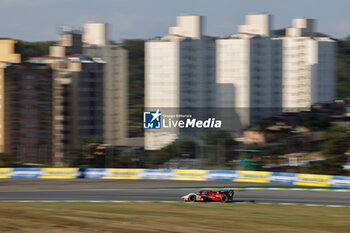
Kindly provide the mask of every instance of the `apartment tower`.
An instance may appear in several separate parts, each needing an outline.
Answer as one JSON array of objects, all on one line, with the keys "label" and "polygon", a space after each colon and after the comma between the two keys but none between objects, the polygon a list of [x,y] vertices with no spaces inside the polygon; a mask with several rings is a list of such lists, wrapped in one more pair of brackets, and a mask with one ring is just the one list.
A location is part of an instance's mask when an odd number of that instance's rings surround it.
[{"label": "apartment tower", "polygon": [[15,46],[17,42],[17,41],[9,39],[1,39],[0,42],[0,153],[3,153],[5,150],[5,125],[4,112],[5,114],[4,104],[5,94],[4,96],[5,88],[4,90],[5,85],[4,80],[4,70],[6,67],[8,63],[20,63],[21,61],[21,55],[17,53],[15,53]]},{"label": "apartment tower", "polygon": [[309,109],[312,104],[317,103],[325,103],[334,101],[336,96],[335,89],[336,76],[335,67],[336,42],[330,38],[320,35],[315,32],[315,20],[311,19],[300,18],[293,20],[292,27],[286,29],[286,35],[280,38],[283,44],[283,108],[287,111],[298,111],[302,109]]},{"label": "apartment tower", "polygon": [[[177,26],[169,28],[169,33],[164,36],[152,39],[146,42],[145,47],[145,109],[151,109],[155,110],[160,108],[169,110],[173,114],[181,113],[182,109],[189,109],[193,108],[202,109],[214,108],[216,104],[215,56],[215,39],[205,36],[204,16],[179,16],[177,19]],[[166,145],[183,136],[179,129],[175,129],[170,132],[164,132],[153,130],[146,130],[145,135],[145,149],[153,150],[161,148]],[[196,135],[186,135],[191,137]]]},{"label": "apartment tower", "polygon": [[216,40],[216,57],[216,75],[218,87],[218,106],[224,109],[229,109],[233,108],[238,117],[239,124],[241,128],[247,127],[262,118],[277,114],[281,111],[282,103],[282,42],[276,38],[272,37],[271,30],[272,16],[265,14],[256,14],[246,16],[246,24],[238,26],[238,33],[222,38]]}]

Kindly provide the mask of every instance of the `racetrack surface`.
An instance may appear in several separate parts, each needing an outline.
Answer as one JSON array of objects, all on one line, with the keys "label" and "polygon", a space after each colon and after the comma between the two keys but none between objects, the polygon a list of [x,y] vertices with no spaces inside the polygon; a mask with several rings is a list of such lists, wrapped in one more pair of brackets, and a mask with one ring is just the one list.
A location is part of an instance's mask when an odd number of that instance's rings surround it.
[{"label": "racetrack surface", "polygon": [[[106,182],[102,180],[98,186],[98,181],[81,181],[77,182],[73,185],[68,181],[45,180],[40,183],[40,181],[22,181],[11,181],[9,184],[2,180],[3,184],[9,188],[6,192],[3,187],[0,192],[0,201],[46,200],[99,200],[142,201],[180,201],[182,196],[192,192],[198,192],[200,188],[195,187],[227,185],[234,186],[238,183],[228,182],[197,182],[171,181],[154,181],[156,180],[137,181],[115,180]],[[268,202],[291,203],[316,204],[339,205],[350,205],[350,192],[320,191],[282,190],[235,190],[234,202]],[[62,185],[64,182],[68,182],[67,186]],[[180,190],[173,187],[182,187]],[[26,183],[25,187],[20,185]],[[33,182],[32,185],[27,182]],[[60,184],[63,186],[56,185]]]},{"label": "racetrack surface", "polygon": [[288,187],[288,185],[257,183],[248,183],[225,181],[191,181],[169,180],[134,180],[100,179],[0,179],[0,191],[26,191],[49,190],[57,190],[90,189],[115,189],[144,188],[184,187],[207,187],[222,186],[226,187],[245,186],[259,186],[263,187],[268,186],[281,186]]}]

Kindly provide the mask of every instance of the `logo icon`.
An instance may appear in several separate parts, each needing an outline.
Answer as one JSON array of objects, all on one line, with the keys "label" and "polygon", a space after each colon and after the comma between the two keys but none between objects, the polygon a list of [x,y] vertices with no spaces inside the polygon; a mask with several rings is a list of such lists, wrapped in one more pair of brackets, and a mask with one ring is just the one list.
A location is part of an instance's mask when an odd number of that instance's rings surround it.
[{"label": "logo icon", "polygon": [[158,109],[155,113],[155,111],[147,111],[143,113],[143,125],[144,129],[160,129],[161,127],[161,111],[160,113]]}]

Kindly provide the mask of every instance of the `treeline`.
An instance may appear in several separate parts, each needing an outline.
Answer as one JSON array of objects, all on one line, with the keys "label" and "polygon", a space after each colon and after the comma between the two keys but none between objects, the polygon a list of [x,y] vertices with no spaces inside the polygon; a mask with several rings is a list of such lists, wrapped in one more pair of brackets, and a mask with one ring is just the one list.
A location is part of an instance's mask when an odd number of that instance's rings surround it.
[{"label": "treeline", "polygon": [[337,40],[337,91],[337,95],[338,99],[342,99],[346,100],[347,103],[350,103],[350,37],[349,35],[346,39],[342,40]]},{"label": "treeline", "polygon": [[53,41],[35,42],[18,41],[18,42],[16,45],[15,52],[21,54],[21,57],[22,61],[26,61],[28,58],[33,57],[37,57],[41,56],[46,55],[49,53],[49,47],[55,44],[57,42]]}]

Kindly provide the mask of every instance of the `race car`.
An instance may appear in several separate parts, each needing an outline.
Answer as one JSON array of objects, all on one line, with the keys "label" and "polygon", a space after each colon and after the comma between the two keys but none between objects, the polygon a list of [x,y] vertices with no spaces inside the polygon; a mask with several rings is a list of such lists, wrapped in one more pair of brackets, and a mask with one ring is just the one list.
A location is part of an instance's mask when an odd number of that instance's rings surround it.
[{"label": "race car", "polygon": [[233,199],[234,194],[234,190],[221,190],[217,191],[207,190],[202,190],[197,193],[191,193],[186,195],[182,197],[183,200],[189,202],[231,202]]}]

